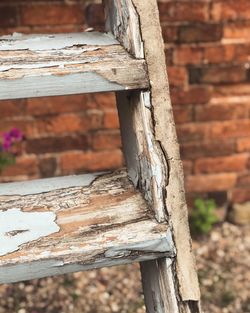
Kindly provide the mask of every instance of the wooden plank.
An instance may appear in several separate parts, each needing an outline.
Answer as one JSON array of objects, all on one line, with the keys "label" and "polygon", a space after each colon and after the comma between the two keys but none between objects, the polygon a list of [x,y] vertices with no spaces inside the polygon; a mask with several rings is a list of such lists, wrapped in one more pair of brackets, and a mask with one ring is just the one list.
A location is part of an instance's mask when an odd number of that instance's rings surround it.
[{"label": "wooden plank", "polygon": [[11,36],[4,36],[0,37],[0,99],[13,99],[18,98],[76,94],[90,92],[112,91],[138,89],[148,88],[148,80],[145,62],[142,58],[135,58],[129,55],[123,47],[112,36],[96,32],[86,32],[79,34],[33,35],[28,35],[14,34]]},{"label": "wooden plank", "polygon": [[51,179],[51,185],[49,179],[20,183],[0,184],[0,283],[7,283],[36,278],[102,267],[154,259],[165,256],[174,257],[175,251],[167,223],[159,224],[154,218],[140,192],[136,191],[127,177],[127,171],[118,171],[111,174],[96,174],[77,177]]},{"label": "wooden plank", "polygon": [[[167,259],[141,264],[145,295],[145,301],[148,313],[160,313],[199,312],[199,302],[200,296],[198,282],[192,253],[183,183],[183,174],[172,111],[166,70],[164,48],[161,32],[158,9],[156,0],[143,1],[139,0],[104,0],[107,21],[106,26],[108,31],[114,35],[134,57],[141,57],[146,59],[149,74],[150,88],[146,91],[121,92],[118,96],[118,104],[123,144],[129,175],[135,185],[139,187],[147,200],[159,223],[168,222],[171,226],[177,253],[176,257],[171,265]],[[158,292],[158,298],[154,294]]]}]

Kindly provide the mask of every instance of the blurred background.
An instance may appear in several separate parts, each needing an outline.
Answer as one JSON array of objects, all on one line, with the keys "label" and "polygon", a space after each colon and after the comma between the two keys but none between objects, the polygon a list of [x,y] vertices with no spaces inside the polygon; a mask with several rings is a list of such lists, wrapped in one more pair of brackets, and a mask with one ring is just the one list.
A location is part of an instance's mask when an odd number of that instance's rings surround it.
[{"label": "blurred background", "polygon": [[[194,246],[197,257],[205,312],[250,312],[249,293],[249,241],[250,203],[250,0],[164,0],[158,1],[166,55],[173,108],[184,168],[186,189],[191,218],[191,226],[195,240]],[[119,125],[114,95],[110,93],[0,101],[0,133],[16,127],[26,136],[15,164],[6,167],[0,174],[0,182],[15,181],[118,168],[124,164],[121,148]],[[119,269],[104,269],[95,273],[76,274],[58,278],[41,280],[9,286],[1,286],[0,312],[37,313],[46,312],[145,312],[141,292],[139,271],[136,265]],[[0,36],[15,32],[32,33],[80,32],[88,29],[103,30],[104,18],[101,4],[97,1],[72,0],[0,0]],[[133,284],[134,277],[137,277],[137,283]]]}]

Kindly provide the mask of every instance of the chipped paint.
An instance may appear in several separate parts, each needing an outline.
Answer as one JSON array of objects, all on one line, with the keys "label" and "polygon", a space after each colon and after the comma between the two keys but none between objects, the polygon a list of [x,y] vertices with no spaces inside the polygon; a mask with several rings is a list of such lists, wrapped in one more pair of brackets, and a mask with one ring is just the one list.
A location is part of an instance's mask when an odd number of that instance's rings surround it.
[{"label": "chipped paint", "polygon": [[22,195],[23,196],[27,195],[31,195],[49,192],[60,189],[75,187],[85,187],[91,185],[96,178],[108,173],[106,172],[96,172],[98,173],[70,176],[53,178],[41,179],[29,181],[8,183],[4,183],[0,184],[0,196]]},{"label": "chipped paint", "polygon": [[144,241],[139,243],[126,245],[117,247],[114,247],[110,249],[105,252],[105,257],[110,258],[124,257],[128,256],[134,251],[144,251],[155,253],[165,253],[170,257],[174,257],[175,255],[175,249],[170,229],[168,231],[166,237],[163,237],[159,239],[153,240]]},{"label": "chipped paint", "polygon": [[[173,256],[175,252],[172,243],[172,239],[168,236],[169,230],[167,223],[160,224],[154,219],[153,215],[141,193],[137,191],[129,180],[126,171],[122,170],[113,173],[89,175],[83,175],[69,179],[63,177],[59,178],[46,180],[46,184],[41,180],[22,183],[9,184],[5,194],[0,185],[0,225],[1,235],[0,246],[3,241],[7,246],[1,246],[0,269],[0,282],[9,282],[95,268],[122,264],[153,259],[165,256]],[[40,226],[36,234],[37,222]],[[1,231],[1,225],[6,226]],[[17,253],[9,253],[14,250]],[[80,186],[75,186],[78,182]]]},{"label": "chipped paint", "polygon": [[127,90],[145,88],[149,85],[145,61],[133,58],[129,54],[111,35],[94,32],[89,33],[44,35],[28,35],[4,36],[0,37],[0,100],[34,97],[78,94],[92,92]]},{"label": "chipped paint", "polygon": [[56,215],[52,212],[23,212],[19,209],[16,208],[0,212],[0,256],[3,256],[19,249],[21,245],[31,242],[38,239],[52,234],[60,230],[59,226],[55,223]]},{"label": "chipped paint", "polygon": [[115,0],[109,0],[109,3],[106,5],[105,10],[107,18],[106,25],[106,30],[115,35],[119,42],[122,42],[123,46],[132,54],[137,58],[144,58],[144,52],[143,43],[141,39],[141,35],[139,29],[139,24],[140,26],[138,15],[134,6],[131,0],[123,0],[119,1]]},{"label": "chipped paint", "polygon": [[81,33],[62,34],[40,35],[26,35],[18,33],[14,33],[13,35],[9,35],[0,37],[0,51],[28,50],[33,51],[43,51],[63,49],[70,47],[82,45],[102,46],[113,45],[118,45],[119,43],[113,36],[109,34],[105,34],[98,32],[85,32]]},{"label": "chipped paint", "polygon": [[[104,256],[95,257],[92,262],[88,262],[82,263],[83,262],[73,263],[59,259],[47,259],[50,256],[46,253],[42,254],[46,259],[32,262],[13,265],[6,265],[0,268],[0,283],[8,283],[37,278],[45,277],[53,275],[59,275],[72,272],[83,271],[105,267],[115,266],[135,262],[144,262],[158,257],[159,258],[165,256],[169,257],[168,262],[169,267],[172,263],[171,258],[175,256],[175,251],[170,231],[168,231],[167,236],[154,240],[145,241],[134,244],[130,244],[122,246],[109,248],[104,254]],[[81,253],[81,251],[75,250],[75,247],[71,247],[75,252]],[[147,254],[140,254],[143,252]]]},{"label": "chipped paint", "polygon": [[[8,71],[12,69],[37,69],[55,67],[59,67],[64,68],[65,65],[70,66],[78,64],[84,64],[89,63],[89,60],[85,60],[79,61],[55,61],[43,63],[43,62],[36,64],[38,63],[30,64],[31,63],[25,64],[16,64],[4,65],[0,65],[0,72],[4,72]],[[80,54],[83,53],[87,51],[96,51],[97,49],[98,48],[94,48],[92,49],[82,49],[82,51],[78,53]]]},{"label": "chipped paint", "polygon": [[163,189],[165,184],[164,168],[164,164],[160,158],[160,154],[156,145],[152,128],[151,123],[151,114],[150,107],[151,99],[150,92],[149,91],[145,92],[141,92],[140,99],[141,115],[145,138],[147,145],[147,151],[146,155],[142,159],[141,165],[143,173],[144,180],[150,180],[145,186],[147,191],[148,197],[152,201],[153,205],[158,222],[164,222],[166,219],[164,199]]},{"label": "chipped paint", "polygon": [[136,262],[143,262],[151,260],[157,257],[159,258],[163,256],[162,254],[155,254],[153,255],[139,255],[132,258],[113,258],[115,259],[103,258],[99,259],[90,263],[85,264],[80,262],[78,263],[68,264],[62,261],[54,259],[48,260],[43,260],[30,263],[25,263],[14,265],[7,265],[0,268],[0,284],[12,283],[29,280],[31,279],[40,278],[58,275],[62,275],[68,273],[72,273],[76,272],[85,271],[106,267],[119,266],[119,265],[130,264]]}]

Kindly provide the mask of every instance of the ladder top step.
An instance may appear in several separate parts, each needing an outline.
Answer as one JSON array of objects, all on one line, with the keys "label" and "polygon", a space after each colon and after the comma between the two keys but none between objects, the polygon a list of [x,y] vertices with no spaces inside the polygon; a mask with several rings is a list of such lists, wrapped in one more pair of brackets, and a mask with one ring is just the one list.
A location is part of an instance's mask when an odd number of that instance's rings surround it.
[{"label": "ladder top step", "polygon": [[114,91],[136,89],[143,89],[149,86],[145,60],[133,58],[119,43],[112,35],[98,32],[85,32],[81,33],[37,35],[30,35],[16,34],[0,37],[0,99],[10,99],[31,97],[48,96],[85,93],[91,92]]},{"label": "ladder top step", "polygon": [[167,224],[158,224],[155,220],[140,192],[136,191],[128,179],[126,171],[118,171],[114,173],[100,173],[69,177],[65,177],[18,183],[1,184],[0,189],[0,283],[7,283],[48,276],[97,268],[153,259],[165,256],[174,256],[174,249],[170,233]]}]

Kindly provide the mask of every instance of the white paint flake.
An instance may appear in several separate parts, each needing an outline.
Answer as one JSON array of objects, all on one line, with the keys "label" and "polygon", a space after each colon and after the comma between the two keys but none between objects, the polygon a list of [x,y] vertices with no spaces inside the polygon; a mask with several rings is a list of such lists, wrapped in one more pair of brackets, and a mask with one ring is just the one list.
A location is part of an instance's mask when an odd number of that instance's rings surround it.
[{"label": "white paint flake", "polygon": [[102,46],[110,45],[119,44],[115,38],[109,34],[105,34],[98,32],[85,32],[81,33],[61,34],[39,35],[28,35],[18,34],[14,33],[13,35],[1,36],[0,39],[0,51],[11,50],[20,50],[41,51],[50,49],[51,50],[56,50],[74,46],[75,45],[91,45]]},{"label": "white paint flake", "polygon": [[98,177],[103,175],[108,172],[96,172],[98,173],[86,174],[82,175],[51,178],[42,179],[20,182],[6,183],[0,184],[0,196],[15,195],[25,195],[38,194],[52,191],[67,188],[80,187],[84,187],[88,186]]},{"label": "white paint flake", "polygon": [[56,215],[52,212],[23,212],[19,209],[15,208],[9,210],[0,212],[0,256],[2,256],[15,251],[18,250],[21,245],[38,239],[42,237],[47,236],[60,230],[59,226],[55,223]]}]

